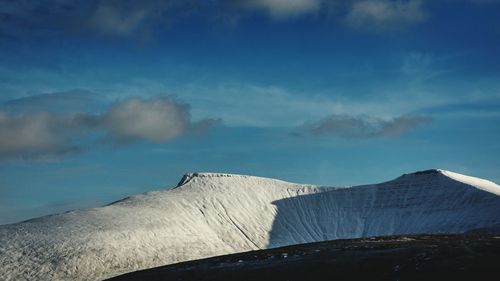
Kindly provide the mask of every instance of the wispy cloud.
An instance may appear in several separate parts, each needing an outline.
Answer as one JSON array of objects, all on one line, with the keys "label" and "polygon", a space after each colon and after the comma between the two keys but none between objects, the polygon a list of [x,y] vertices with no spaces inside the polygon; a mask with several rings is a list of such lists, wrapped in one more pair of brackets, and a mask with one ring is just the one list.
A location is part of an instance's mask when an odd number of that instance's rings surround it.
[{"label": "wispy cloud", "polygon": [[187,89],[180,90],[179,95],[189,100],[193,106],[193,116],[212,116],[216,114],[224,119],[225,124],[233,126],[278,127],[288,127],[300,125],[306,120],[318,120],[334,112],[339,115],[359,116],[364,115],[373,116],[387,120],[410,113],[416,112],[420,109],[443,104],[447,104],[450,100],[456,99],[456,95],[449,97],[440,92],[427,91],[423,92],[419,91],[414,92],[405,86],[387,90],[384,85],[366,89],[375,93],[376,95],[364,95],[358,96],[333,89],[306,92],[294,90],[285,87],[242,83],[233,83],[229,84],[209,85],[192,85]]},{"label": "wispy cloud", "polygon": [[406,76],[411,82],[416,83],[420,83],[443,76],[444,75],[449,74],[454,70],[449,66],[445,66],[447,60],[449,60],[449,56],[443,56],[437,57],[427,53],[413,52],[409,52],[403,59],[401,66],[401,70],[402,74]]},{"label": "wispy cloud", "polygon": [[[184,135],[203,132],[208,129],[221,124],[221,120],[208,118],[195,122],[191,121],[189,110],[189,106],[168,97],[158,97],[149,99],[131,98],[116,103],[111,106],[103,114],[53,112],[45,111],[16,113],[0,111],[0,158],[36,158],[42,156],[60,155],[81,150],[83,146],[81,139],[90,138],[90,134],[104,132],[106,139],[112,143],[124,144],[136,141],[147,141],[161,143]],[[53,96],[48,95],[47,99],[53,99]]]},{"label": "wispy cloud", "polygon": [[303,15],[317,13],[320,9],[322,4],[322,0],[228,0],[230,1],[225,1],[226,5],[235,8],[246,10],[251,10],[262,11],[268,14],[272,19],[282,20]]},{"label": "wispy cloud", "polygon": [[339,115],[333,114],[320,120],[306,123],[296,128],[292,133],[292,135],[302,136],[307,135],[321,136],[322,135],[329,135],[344,138],[368,138],[391,137],[397,137],[419,126],[431,122],[430,117],[405,115],[386,120],[374,117],[363,115],[359,116]]},{"label": "wispy cloud", "polygon": [[99,104],[103,102],[104,97],[91,91],[79,89],[75,89],[73,90],[65,91],[28,96],[9,100],[1,104],[0,105],[0,109],[18,112],[32,112],[43,111],[60,112],[81,111],[90,108],[99,108]]},{"label": "wispy cloud", "polygon": [[[137,29],[140,24],[155,11],[152,4],[150,7],[137,5],[132,5],[134,3],[120,4],[120,1],[99,1],[96,7],[85,21],[85,25],[89,28],[105,34],[116,35],[128,35]],[[164,8],[159,5],[160,11]],[[131,1],[123,1],[127,3]],[[140,2],[136,2],[138,5]]]},{"label": "wispy cloud", "polygon": [[400,29],[409,25],[417,24],[422,22],[427,18],[427,14],[423,8],[423,1],[419,0],[400,0],[396,1],[388,0],[364,0],[360,1],[353,1],[349,11],[344,21],[350,26],[356,28],[383,30],[395,30]]},{"label": "wispy cloud", "polygon": [[192,11],[197,9],[202,2],[194,0],[171,0],[167,1],[151,0],[140,1],[120,0],[97,0],[94,4],[89,14],[82,18],[80,24],[81,26],[105,35],[120,36],[129,36],[133,34],[148,32],[154,27],[171,20],[172,18],[181,16],[186,11]]}]

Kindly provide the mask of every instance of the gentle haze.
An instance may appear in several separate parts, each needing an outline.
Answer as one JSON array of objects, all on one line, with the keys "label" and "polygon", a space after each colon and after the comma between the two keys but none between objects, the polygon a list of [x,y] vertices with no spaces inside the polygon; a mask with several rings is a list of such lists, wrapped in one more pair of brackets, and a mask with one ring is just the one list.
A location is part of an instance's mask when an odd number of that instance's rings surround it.
[{"label": "gentle haze", "polygon": [[500,1],[490,0],[372,0],[208,0],[126,1],[0,0],[0,225],[56,212],[102,205],[129,195],[174,186],[184,173],[202,171],[247,174],[313,184],[348,185],[378,182],[421,169],[440,168],[500,182]]}]

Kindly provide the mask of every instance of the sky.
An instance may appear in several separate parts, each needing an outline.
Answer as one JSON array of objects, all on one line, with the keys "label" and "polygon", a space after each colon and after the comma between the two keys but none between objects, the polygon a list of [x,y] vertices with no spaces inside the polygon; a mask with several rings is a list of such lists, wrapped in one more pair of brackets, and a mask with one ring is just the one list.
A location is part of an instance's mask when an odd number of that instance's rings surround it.
[{"label": "sky", "polygon": [[123,1],[105,0],[74,1],[68,0],[0,0],[0,225],[48,214],[103,205],[133,194],[173,187],[187,172],[216,172],[246,174],[320,185],[346,186],[387,181],[405,173],[434,168],[440,168],[500,182],[500,1],[492,0],[209,0]]}]

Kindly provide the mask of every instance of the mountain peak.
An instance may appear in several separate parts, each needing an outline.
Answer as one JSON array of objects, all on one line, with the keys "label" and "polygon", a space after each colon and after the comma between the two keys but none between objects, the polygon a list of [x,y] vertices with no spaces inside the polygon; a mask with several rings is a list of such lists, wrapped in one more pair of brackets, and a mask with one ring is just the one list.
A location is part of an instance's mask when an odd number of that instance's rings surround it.
[{"label": "mountain peak", "polygon": [[437,174],[442,173],[443,170],[439,169],[429,169],[427,170],[417,171],[409,174],[418,175],[422,175]]},{"label": "mountain peak", "polygon": [[420,178],[421,177],[425,178],[428,177],[440,176],[451,180],[460,182],[467,185],[489,192],[500,195],[500,186],[494,182],[479,178],[458,173],[442,169],[429,169],[427,170],[418,171],[411,173],[403,174],[400,178],[416,177]]},{"label": "mountain peak", "polygon": [[183,175],[183,176],[179,182],[176,187],[179,187],[186,184],[192,180],[196,178],[229,178],[234,177],[249,178],[254,176],[252,176],[235,174],[223,173],[203,172],[195,172],[191,173],[187,173]]}]

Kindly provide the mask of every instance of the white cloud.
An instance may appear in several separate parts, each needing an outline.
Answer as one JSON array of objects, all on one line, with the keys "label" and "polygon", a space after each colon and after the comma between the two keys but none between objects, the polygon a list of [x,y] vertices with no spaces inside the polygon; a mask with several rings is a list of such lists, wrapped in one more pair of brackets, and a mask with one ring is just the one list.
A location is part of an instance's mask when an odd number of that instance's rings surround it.
[{"label": "white cloud", "polygon": [[381,29],[398,29],[406,26],[420,23],[424,21],[427,17],[426,13],[423,9],[423,5],[421,0],[364,0],[360,1],[354,1],[344,21],[349,25],[356,28]]},{"label": "white cloud", "polygon": [[101,126],[105,127],[112,138],[120,142],[125,141],[140,139],[157,142],[163,142],[186,133],[189,129],[190,123],[190,119],[187,105],[179,104],[168,98],[161,98],[146,100],[133,98],[112,106],[110,110],[102,117]]},{"label": "white cloud", "polygon": [[112,141],[118,143],[126,143],[141,140],[160,143],[165,142],[180,136],[193,133],[200,133],[210,128],[221,124],[221,119],[204,118],[196,122],[191,121],[190,110],[189,106],[168,97],[156,97],[148,99],[134,98],[130,98],[114,104],[102,115],[94,115],[80,116],[80,120],[90,127],[103,129]]},{"label": "white cloud", "polygon": [[260,9],[266,11],[272,18],[277,19],[282,19],[299,16],[301,15],[314,13],[318,12],[321,7],[322,0],[243,0],[239,2],[242,7],[254,9]]}]

